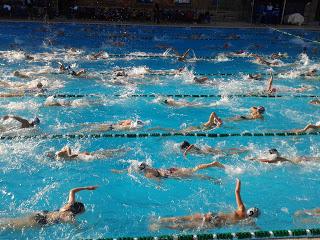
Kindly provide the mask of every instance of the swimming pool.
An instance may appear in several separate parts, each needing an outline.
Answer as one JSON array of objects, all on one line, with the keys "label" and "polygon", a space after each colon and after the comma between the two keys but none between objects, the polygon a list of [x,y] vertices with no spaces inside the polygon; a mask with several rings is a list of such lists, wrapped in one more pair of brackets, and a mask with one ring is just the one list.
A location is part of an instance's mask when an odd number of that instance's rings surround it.
[{"label": "swimming pool", "polygon": [[[11,131],[5,135],[83,134],[88,132],[87,123],[108,123],[126,119],[139,119],[147,124],[135,131],[123,131],[119,133],[152,132],[167,132],[162,128],[179,130],[206,122],[212,110],[223,120],[240,115],[246,115],[252,106],[265,106],[265,120],[225,122],[222,127],[208,132],[213,133],[274,132],[302,128],[309,122],[314,123],[319,121],[319,107],[307,103],[313,98],[296,96],[307,95],[319,95],[319,78],[304,78],[299,75],[310,68],[319,68],[319,55],[316,43],[282,34],[269,28],[253,29],[198,28],[135,26],[116,26],[72,24],[0,23],[0,43],[2,80],[11,84],[11,88],[1,86],[1,93],[15,93],[26,87],[25,83],[34,88],[40,80],[48,90],[44,95],[61,94],[96,94],[81,98],[65,98],[64,102],[77,100],[67,107],[45,107],[45,96],[28,96],[12,98],[1,98],[0,115],[17,115],[30,119],[37,115],[42,122],[35,130]],[[0,238],[39,238],[46,239],[136,236],[171,234],[180,232],[166,229],[151,232],[148,226],[157,217],[181,216],[199,212],[229,212],[236,207],[234,196],[235,178],[242,179],[242,197],[247,207],[256,206],[262,210],[256,224],[262,230],[316,227],[320,223],[317,217],[306,223],[294,220],[293,215],[296,210],[318,207],[319,162],[309,162],[297,165],[286,163],[269,165],[247,160],[253,157],[264,156],[268,149],[277,148],[284,157],[307,156],[320,157],[319,136],[306,135],[302,136],[272,137],[267,136],[215,138],[199,137],[95,138],[67,139],[62,136],[52,139],[0,140],[0,164],[2,172],[0,179],[1,212],[0,218],[24,216],[35,211],[58,209],[66,202],[70,188],[91,185],[100,186],[95,192],[82,192],[77,196],[86,206],[86,213],[80,216],[76,224],[59,224],[44,228],[17,230],[1,230]],[[266,80],[269,67],[253,63],[252,58],[221,55],[241,49],[264,56],[279,52],[288,53],[288,58],[282,59],[279,67],[272,67],[275,73],[274,85],[281,89],[284,97],[274,98],[250,97],[187,97],[182,100],[203,105],[194,107],[169,107],[162,103],[164,99],[161,95],[173,94],[232,95],[262,92],[267,81],[247,80],[247,73],[262,73]],[[221,184],[201,179],[185,180],[166,179],[159,182],[136,174],[114,174],[111,169],[124,169],[137,163],[131,160],[145,161],[158,168],[191,167],[216,160],[228,166],[226,170],[212,169],[202,170],[203,174],[222,180]],[[67,144],[77,150],[90,152],[105,149],[127,148],[128,152],[109,158],[92,161],[54,161],[46,153],[57,151]],[[223,156],[182,156],[178,144],[186,140],[194,144],[225,148],[249,148],[248,152],[237,155]],[[246,231],[257,229],[252,225],[241,224],[214,229],[186,230],[187,233]],[[59,61],[77,70],[85,68],[89,78],[76,78],[67,74],[59,74]],[[171,46],[181,53],[190,48],[194,49],[188,62],[180,62],[171,56],[173,50],[168,50],[169,55],[162,55]],[[320,40],[320,33],[316,31],[284,30],[308,39]],[[134,75],[129,81],[114,77],[110,72],[116,68],[125,68]],[[146,74],[146,68],[154,70],[173,70],[187,66],[181,74]],[[200,73],[210,77],[210,84],[195,84],[192,77]],[[105,59],[91,60],[87,55],[105,50]],[[298,93],[292,90],[302,85],[312,86],[309,91]],[[13,72],[18,70],[26,74],[28,78],[13,77]],[[132,94],[154,94],[156,97],[131,97]],[[33,61],[26,60],[20,49],[34,57]],[[308,57],[298,56],[306,46]]]}]

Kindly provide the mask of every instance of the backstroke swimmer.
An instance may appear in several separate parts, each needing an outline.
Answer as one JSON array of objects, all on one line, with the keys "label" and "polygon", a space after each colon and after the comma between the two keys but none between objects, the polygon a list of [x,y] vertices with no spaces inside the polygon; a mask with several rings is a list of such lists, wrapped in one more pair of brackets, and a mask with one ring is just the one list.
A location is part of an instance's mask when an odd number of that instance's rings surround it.
[{"label": "backstroke swimmer", "polygon": [[184,142],[180,144],[180,148],[183,153],[183,154],[186,158],[187,154],[202,155],[225,155],[240,154],[249,151],[248,149],[242,148],[244,149],[234,148],[229,148],[225,149],[217,148],[213,148],[209,146],[199,146],[194,144],[190,144],[188,141],[184,141]]},{"label": "backstroke swimmer", "polygon": [[[209,176],[205,175],[195,174],[200,170],[206,169],[208,168],[215,167],[224,169],[225,167],[224,165],[216,161],[215,161],[208,164],[200,164],[193,168],[180,168],[174,167],[166,169],[162,168],[154,168],[149,165],[148,164],[143,162],[139,164],[137,171],[139,173],[143,174],[146,178],[153,179],[157,179],[157,180],[170,178],[179,179],[188,179],[192,178],[209,179],[207,180],[214,179]],[[112,172],[117,173],[125,173],[130,171],[130,169],[122,170],[120,170],[112,169]]]},{"label": "backstroke swimmer", "polygon": [[112,149],[104,150],[100,150],[93,152],[79,152],[75,153],[69,146],[64,146],[62,149],[53,154],[52,152],[47,153],[47,156],[56,160],[69,161],[76,160],[89,161],[115,157],[123,154],[129,151],[131,149],[127,148]]},{"label": "backstroke swimmer", "polygon": [[295,164],[301,163],[302,162],[315,161],[319,161],[320,159],[320,157],[313,157],[301,156],[290,159],[282,157],[281,156],[277,149],[272,149],[268,150],[269,155],[264,158],[252,158],[248,160],[263,162],[261,163],[274,163],[289,162]]},{"label": "backstroke swimmer", "polygon": [[149,225],[149,230],[155,231],[163,228],[179,230],[198,229],[203,229],[220,228],[226,226],[232,226],[240,223],[245,220],[250,219],[256,218],[260,215],[260,211],[258,208],[254,207],[247,209],[246,208],[241,198],[241,183],[239,179],[236,180],[235,194],[237,209],[230,213],[220,212],[212,213],[214,212],[202,213],[197,213],[193,215],[176,217],[166,217],[157,219]]},{"label": "backstroke swimmer", "polygon": [[44,211],[36,212],[28,216],[23,217],[19,218],[12,218],[0,219],[0,228],[8,229],[20,229],[25,228],[40,227],[49,226],[54,224],[65,223],[76,223],[76,217],[80,214],[85,213],[85,207],[83,203],[76,201],[76,193],[85,190],[91,191],[96,190],[97,186],[88,186],[86,187],[81,187],[70,190],[69,195],[68,203],[61,208],[57,210],[53,211]]}]

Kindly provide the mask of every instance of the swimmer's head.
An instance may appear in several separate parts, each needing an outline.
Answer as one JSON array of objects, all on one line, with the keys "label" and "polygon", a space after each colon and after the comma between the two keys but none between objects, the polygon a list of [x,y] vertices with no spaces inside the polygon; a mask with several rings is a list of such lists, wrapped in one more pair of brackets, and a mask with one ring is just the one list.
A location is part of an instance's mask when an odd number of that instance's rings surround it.
[{"label": "swimmer's head", "polygon": [[280,155],[277,149],[269,149],[269,151],[268,151],[270,155],[269,157],[270,159],[274,159],[280,157]]},{"label": "swimmer's head", "polygon": [[136,120],[136,125],[138,126],[142,126],[140,127],[144,126],[144,122],[140,120]]},{"label": "swimmer's head", "polygon": [[166,99],[162,102],[165,104],[168,104],[168,99]]},{"label": "swimmer's head", "polygon": [[249,208],[246,213],[247,217],[250,217],[255,218],[259,216],[260,214],[260,210],[258,208],[252,207],[254,208]]},{"label": "swimmer's head", "polygon": [[37,83],[37,88],[43,88],[43,84],[40,82]]},{"label": "swimmer's head", "polygon": [[138,168],[139,168],[140,171],[143,171],[147,166],[147,164],[143,162],[143,163],[140,164]]},{"label": "swimmer's head", "polygon": [[33,126],[41,124],[40,123],[40,119],[37,117],[35,117],[35,118],[31,123]]},{"label": "swimmer's head", "polygon": [[85,211],[85,207],[83,203],[79,202],[74,202],[74,203],[70,205],[69,211],[70,211],[75,215],[83,213]]},{"label": "swimmer's head", "polygon": [[186,141],[184,141],[180,146],[181,149],[187,149],[190,145],[190,143]]},{"label": "swimmer's head", "polygon": [[256,107],[252,107],[257,110],[258,113],[263,114],[265,112],[265,108],[263,106],[260,106]]}]

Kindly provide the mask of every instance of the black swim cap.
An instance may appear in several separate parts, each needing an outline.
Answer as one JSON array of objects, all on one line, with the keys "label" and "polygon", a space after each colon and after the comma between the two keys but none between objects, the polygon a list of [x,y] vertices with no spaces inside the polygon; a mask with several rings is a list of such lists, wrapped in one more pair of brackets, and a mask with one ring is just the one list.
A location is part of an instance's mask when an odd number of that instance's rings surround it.
[{"label": "black swim cap", "polygon": [[139,166],[139,170],[144,170],[147,166],[147,164],[143,162],[143,164],[142,162]]},{"label": "black swim cap", "polygon": [[180,146],[181,149],[185,149],[189,147],[190,145],[190,143],[186,141],[184,141]]},{"label": "black swim cap", "polygon": [[277,149],[269,149],[269,153],[272,154],[279,154]]},{"label": "black swim cap", "polygon": [[83,213],[85,211],[85,207],[83,203],[79,202],[74,202],[70,207],[70,211],[74,214],[76,215],[77,214]]}]

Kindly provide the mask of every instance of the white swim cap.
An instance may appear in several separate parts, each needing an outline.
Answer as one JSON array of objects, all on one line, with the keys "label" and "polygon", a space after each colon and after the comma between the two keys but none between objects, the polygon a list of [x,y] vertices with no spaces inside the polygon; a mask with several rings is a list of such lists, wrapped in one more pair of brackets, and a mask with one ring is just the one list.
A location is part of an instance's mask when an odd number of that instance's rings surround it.
[{"label": "white swim cap", "polygon": [[258,208],[252,207],[254,208],[249,208],[246,213],[247,217],[251,217],[255,218],[259,216],[260,214],[260,210]]},{"label": "white swim cap", "polygon": [[140,128],[144,126],[144,122],[140,120],[135,120],[137,121],[133,121],[131,125],[131,127],[138,128]]}]

